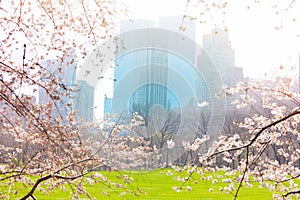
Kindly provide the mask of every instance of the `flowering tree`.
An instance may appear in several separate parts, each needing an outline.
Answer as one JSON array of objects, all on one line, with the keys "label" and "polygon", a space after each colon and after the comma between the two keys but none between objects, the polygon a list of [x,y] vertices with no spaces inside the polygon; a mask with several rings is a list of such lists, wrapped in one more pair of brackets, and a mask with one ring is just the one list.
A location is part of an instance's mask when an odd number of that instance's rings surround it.
[{"label": "flowering tree", "polygon": [[[212,172],[213,171],[224,170],[227,175],[220,178],[223,182],[228,182],[229,186],[219,189],[228,193],[232,193],[235,199],[237,198],[240,190],[243,186],[252,187],[253,182],[258,182],[261,187],[266,187],[273,192],[273,198],[284,199],[291,195],[295,195],[299,198],[300,191],[296,180],[300,178],[299,163],[300,156],[299,151],[299,122],[300,118],[299,101],[299,93],[293,92],[290,88],[290,79],[286,78],[277,79],[277,85],[266,85],[261,81],[256,81],[238,84],[236,88],[224,88],[224,94],[229,95],[238,95],[236,100],[233,103],[240,109],[253,110],[257,111],[253,116],[245,117],[243,121],[235,123],[244,130],[244,132],[232,135],[222,135],[218,139],[206,153],[201,153],[199,157],[200,167],[194,166],[184,168],[191,174],[198,172],[202,177],[207,175],[202,171]],[[183,182],[190,181],[187,177]],[[238,162],[238,165],[233,165],[234,162]]]},{"label": "flowering tree", "polygon": [[[91,46],[96,45],[112,35],[114,31],[116,17],[126,11],[114,1],[63,1],[57,0],[45,1],[41,0],[31,1],[17,0],[19,1],[0,1],[0,21],[1,25],[0,38],[0,130],[0,198],[9,198],[13,194],[22,199],[33,198],[36,190],[47,193],[57,188],[64,189],[67,184],[73,196],[78,198],[81,194],[91,197],[84,189],[84,183],[93,183],[101,181],[106,185],[115,186],[104,177],[99,174],[91,173],[93,170],[108,167],[112,169],[117,166],[123,168],[130,168],[142,165],[146,157],[152,152],[143,138],[130,137],[126,138],[116,138],[117,134],[125,129],[133,129],[138,120],[134,120],[127,126],[122,126],[117,123],[112,124],[107,121],[101,122],[101,125],[79,124],[74,111],[64,108],[73,106],[69,101],[73,96],[76,88],[64,84],[65,73],[63,67],[73,67],[76,61],[69,53],[68,48],[76,49],[81,58],[85,58]],[[54,73],[41,63],[48,58],[59,60],[53,64],[56,68]],[[42,91],[47,99],[43,104],[38,101],[38,91]],[[115,159],[116,152],[123,151],[124,157],[120,159]],[[25,187],[20,190],[15,185],[19,182]],[[71,111],[66,115],[62,114],[62,109]],[[130,165],[126,164],[130,161]]]},{"label": "flowering tree", "polygon": [[[253,187],[254,182],[259,183],[259,187],[265,187],[273,192],[273,197],[277,199],[289,199],[294,195],[299,198],[300,190],[298,183],[300,175],[299,166],[299,116],[300,112],[299,107],[299,92],[295,92],[291,87],[292,78],[285,76],[283,77],[277,77],[276,82],[271,85],[266,84],[261,81],[251,81],[247,83],[239,83],[235,88],[224,88],[222,95],[237,98],[232,103],[243,113],[247,113],[243,119],[228,121],[231,117],[226,116],[222,134],[205,153],[203,150],[198,154],[197,163],[193,162],[181,168],[174,166],[174,169],[180,172],[185,171],[190,175],[176,178],[184,183],[179,187],[174,187],[175,191],[180,191],[184,189],[191,190],[190,186],[184,187],[188,181],[190,184],[195,176],[199,176],[201,180],[207,180],[215,183],[219,180],[228,184],[228,186],[219,188],[220,190],[233,195],[234,199],[238,198],[239,192],[243,187]],[[205,1],[187,1],[185,19],[197,20],[200,24],[211,23],[219,26],[223,25],[226,31],[226,18],[227,8],[234,4],[233,2],[220,0],[211,2]],[[289,20],[296,23],[297,19],[295,11],[300,2],[293,0],[289,1],[284,1],[268,2],[267,4],[274,12],[274,16],[277,20],[274,25],[275,31],[284,28],[284,22]],[[252,9],[259,5],[264,1],[243,1],[242,5],[246,9]],[[210,172],[216,172],[222,170],[225,172],[223,176],[216,174],[212,176]],[[180,30],[185,30],[184,22]],[[234,131],[228,130],[234,126]],[[212,193],[212,187],[208,190]]]}]

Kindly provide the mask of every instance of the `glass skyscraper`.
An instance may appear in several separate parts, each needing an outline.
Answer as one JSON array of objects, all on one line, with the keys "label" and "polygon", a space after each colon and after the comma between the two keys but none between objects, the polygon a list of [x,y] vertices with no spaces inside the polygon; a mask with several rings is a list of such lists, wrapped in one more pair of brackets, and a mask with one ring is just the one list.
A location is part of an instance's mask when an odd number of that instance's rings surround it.
[{"label": "glass skyscraper", "polygon": [[[115,60],[114,81],[114,90],[112,99],[107,98],[105,101],[105,113],[111,112],[120,114],[126,112],[128,113],[137,112],[145,117],[148,113],[152,106],[156,105],[167,110],[188,106],[193,97],[194,79],[194,63],[191,63],[184,58],[169,50],[168,47],[166,49],[156,48],[154,44],[161,41],[167,43],[169,47],[176,46],[179,40],[185,40],[184,36],[174,35],[170,29],[172,27],[167,27],[170,31],[169,35],[153,33],[151,29],[142,33],[144,41],[147,45],[147,47],[138,48],[128,52],[117,54]],[[155,27],[155,22],[146,20],[137,20],[136,23],[126,22],[121,23],[121,30],[131,30]],[[134,37],[126,37],[121,32],[120,38],[125,48],[139,41]],[[177,48],[187,52],[194,62],[196,56],[193,48],[186,48],[178,46]],[[165,21],[162,17],[159,21],[163,27],[166,22],[182,18],[180,17],[168,17]],[[188,37],[194,37],[195,28],[193,23]],[[173,30],[177,30],[180,23],[176,24],[176,28],[174,24]],[[111,103],[112,109],[107,106]],[[189,88],[188,91],[184,88]]]}]

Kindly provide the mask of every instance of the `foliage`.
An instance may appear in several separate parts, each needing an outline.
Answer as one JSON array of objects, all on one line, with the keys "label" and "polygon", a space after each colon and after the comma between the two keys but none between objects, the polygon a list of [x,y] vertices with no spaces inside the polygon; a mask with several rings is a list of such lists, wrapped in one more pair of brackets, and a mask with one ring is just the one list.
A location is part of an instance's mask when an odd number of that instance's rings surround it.
[{"label": "foliage", "polygon": [[[223,27],[224,30],[228,30],[229,21],[228,18],[228,13],[235,9],[239,10],[243,10],[245,12],[258,10],[264,6],[265,15],[271,14],[272,19],[275,19],[275,21],[269,23],[273,25],[275,30],[280,30],[285,27],[292,28],[288,25],[292,22],[292,26],[297,26],[298,17],[299,17],[297,9],[299,8],[299,1],[295,0],[283,0],[273,1],[251,0],[236,1],[220,0],[211,1],[201,0],[187,0],[183,22],[187,20],[196,21],[201,24],[208,24],[212,26]],[[188,28],[183,23],[180,29],[184,31]]]},{"label": "foliage", "polygon": [[[1,188],[8,188],[18,182],[22,183],[23,188],[30,188],[20,199],[35,198],[34,194],[37,189],[47,193],[68,184],[72,189],[72,196],[76,198],[80,194],[90,195],[84,189],[84,177],[90,174],[93,170],[103,168],[126,167],[130,160],[130,168],[142,165],[146,156],[152,152],[142,138],[115,138],[122,129],[130,130],[137,122],[133,120],[127,127],[105,121],[95,125],[78,123],[75,113],[69,100],[73,97],[76,90],[72,85],[65,85],[63,68],[73,67],[76,61],[68,49],[74,49],[83,58],[87,55],[91,45],[96,45],[114,33],[115,19],[120,14],[124,14],[124,10],[114,1],[63,1],[57,0],[45,1],[41,0],[31,1],[17,0],[19,1],[0,1],[0,21],[1,25],[0,60],[0,121],[1,130],[0,135],[0,182]],[[42,62],[47,58],[58,59],[49,64],[56,67],[54,72],[48,69]],[[115,150],[129,156],[119,159],[113,157],[109,154],[116,154]],[[37,97],[41,90],[44,94],[45,102],[39,103]],[[6,198],[6,191],[0,191],[0,198]],[[63,110],[69,110],[66,116]],[[101,177],[92,177],[101,181]],[[131,147],[128,142],[136,144]],[[17,194],[19,190],[12,191]]]},{"label": "foliage", "polygon": [[[221,135],[215,143],[204,153],[200,151],[199,160],[201,169],[213,172],[217,171],[221,169],[236,175],[227,182],[229,183],[227,192],[231,192],[236,200],[242,187],[252,187],[253,182],[259,183],[261,187],[265,187],[273,192],[273,198],[280,199],[288,198],[291,194],[299,198],[299,188],[297,183],[300,176],[299,165],[300,156],[299,151],[299,123],[300,119],[299,100],[299,93],[292,91],[290,87],[291,80],[286,77],[283,78],[277,78],[277,85],[266,85],[261,81],[252,81],[245,83],[240,83],[234,88],[224,88],[223,95],[238,95],[232,103],[236,105],[238,109],[244,109],[246,113],[255,112],[251,116],[245,117],[243,121],[235,123],[245,131],[237,134],[225,135]],[[193,173],[199,172],[199,167],[195,165],[190,168],[183,168]],[[186,182],[191,181],[187,178]],[[182,170],[180,167],[176,170]]]}]

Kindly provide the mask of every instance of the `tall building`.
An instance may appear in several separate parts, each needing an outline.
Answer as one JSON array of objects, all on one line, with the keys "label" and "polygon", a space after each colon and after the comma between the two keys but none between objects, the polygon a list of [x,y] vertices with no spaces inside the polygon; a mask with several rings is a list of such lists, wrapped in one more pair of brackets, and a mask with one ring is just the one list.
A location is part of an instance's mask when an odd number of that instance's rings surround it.
[{"label": "tall building", "polygon": [[[184,20],[183,22],[183,16],[179,16],[181,15],[177,16],[168,16],[160,17],[159,20],[159,28],[162,28],[168,30],[177,32],[187,37],[192,40],[195,40],[196,31],[196,27],[194,22],[190,20]],[[183,32],[180,28],[181,26],[185,26],[184,30]]]},{"label": "tall building", "polygon": [[76,93],[75,92],[74,103],[74,109],[76,112],[76,116],[83,120],[85,122],[92,122],[94,119],[94,87],[90,85],[85,81],[81,80],[80,80],[75,84],[77,84]]},{"label": "tall building", "polygon": [[[166,51],[153,48],[143,48],[145,49],[140,49],[128,54],[117,57],[115,62],[116,66],[114,79],[115,79],[113,99],[112,103],[113,111],[119,114],[125,111],[129,113],[137,112],[144,116],[146,116],[153,105],[159,105],[168,110],[170,107],[168,100],[168,55]],[[129,40],[125,42],[135,42]]]},{"label": "tall building", "polygon": [[[52,78],[58,80],[61,87],[57,90],[61,93],[61,101],[56,102],[55,108],[52,117],[55,118],[60,115],[64,120],[71,111],[76,111],[76,116],[84,121],[88,122],[93,121],[94,111],[94,88],[85,81],[76,81],[76,69],[77,63],[75,49],[68,49],[63,56],[61,60],[45,60],[42,65],[48,72],[48,77],[42,77],[42,80],[47,83]],[[53,103],[46,91],[42,88],[39,88],[39,102],[43,104]]]},{"label": "tall building", "polygon": [[[133,56],[135,56],[137,62],[133,63],[139,67],[135,69],[136,78],[133,80],[133,84],[136,89],[133,92],[130,98],[129,103],[129,112],[137,112],[146,115],[151,106],[156,105],[160,105],[165,109],[169,109],[168,96],[168,87],[167,89],[168,81],[168,70],[167,66],[168,56],[166,52],[154,49],[146,49],[140,52],[136,52]],[[139,63],[138,59],[144,59],[140,63]]]},{"label": "tall building", "polygon": [[[186,39],[185,36],[173,33],[178,31],[182,17],[166,17],[159,20],[159,25],[154,31],[151,28],[141,32],[137,31],[144,28],[155,27],[156,22],[145,20],[138,20],[131,22],[121,22],[121,30],[138,30],[132,34],[120,34],[120,39],[124,45],[125,49],[130,49],[131,46],[135,46],[140,42],[148,45],[139,47],[137,46],[134,50],[124,53],[120,52],[115,58],[114,85],[113,99],[106,98],[105,103],[105,114],[109,111],[120,114],[125,111],[129,113],[136,112],[146,116],[152,106],[157,105],[167,110],[187,106],[190,101],[193,97],[194,77],[194,62],[196,57],[194,47],[185,48],[185,47],[178,45],[178,41]],[[191,64],[186,58],[182,58],[181,55],[176,54],[169,49],[176,48],[181,51],[185,51],[185,54],[190,56],[189,60],[193,60]],[[184,86],[190,88],[190,95],[179,94],[180,88]],[[191,23],[191,26],[188,37],[194,37],[195,25]],[[166,48],[162,49],[155,46],[159,43],[167,43]],[[134,34],[144,34],[139,37],[144,41],[138,41]],[[183,88],[182,93],[187,92]],[[109,108],[110,101],[112,108]]]},{"label": "tall building", "polygon": [[[43,82],[47,83],[53,78],[59,81],[60,87],[57,91],[62,94],[60,95],[61,101],[56,103],[55,107],[56,107],[52,117],[54,118],[60,115],[64,120],[70,112],[70,111],[74,109],[73,100],[70,95],[66,89],[68,88],[72,88],[75,82],[76,72],[76,57],[74,49],[68,49],[60,61],[56,60],[47,60],[43,61],[41,65],[48,71],[48,75],[41,78]],[[53,103],[46,91],[42,88],[39,88],[39,103],[44,104]],[[67,106],[68,103],[72,106]]]},{"label": "tall building", "polygon": [[207,64],[213,64],[206,61],[210,59],[213,63],[218,71],[219,71],[222,78],[223,83],[229,86],[231,86],[232,80],[231,71],[230,69],[235,66],[235,51],[231,46],[228,35],[228,32],[223,30],[218,29],[214,29],[211,34],[203,36],[203,47],[204,51],[208,54],[204,54],[200,55],[199,61],[201,62],[199,65],[203,64],[204,67]]},{"label": "tall building", "polygon": [[[124,95],[122,91],[118,92],[115,92],[116,85],[131,69],[130,65],[135,62],[133,56],[123,56],[122,53],[118,53],[115,57],[115,66],[113,75],[114,77],[113,96],[115,97],[108,97],[105,93],[104,98],[104,118],[106,114],[113,114],[117,113],[119,114],[129,110],[128,106],[129,106],[128,102],[125,102]],[[126,39],[122,38],[122,33],[139,29],[152,28],[156,26],[156,25],[155,21],[142,19],[137,19],[133,20],[122,20],[120,26],[120,44],[116,45],[121,45],[120,49],[128,44],[128,40],[130,41],[134,41],[134,38]],[[126,45],[123,44],[126,43]]]},{"label": "tall building", "polygon": [[[168,65],[170,77],[171,77],[169,82],[170,88],[180,88],[180,85],[187,84],[190,90],[194,91],[195,75],[196,71],[195,68],[197,60],[196,61],[197,55],[197,51],[195,39],[196,31],[196,27],[194,22],[190,20],[183,20],[183,16],[167,16],[159,18],[159,28],[180,34],[176,37],[172,36],[168,37],[169,47],[175,48],[177,52],[180,52],[180,54],[175,54],[171,51],[169,51],[169,58]],[[180,107],[190,106],[192,101],[195,97],[194,93],[185,98],[188,99],[188,103],[186,102],[182,102],[182,99],[178,101],[181,103]],[[193,45],[185,46],[178,45],[180,40],[190,40]],[[177,100],[170,97],[169,100],[172,104],[176,104]],[[182,26],[186,27],[184,31],[179,28]],[[185,55],[186,57],[181,56]]]},{"label": "tall building", "polygon": [[[215,80],[215,73],[219,73],[221,80],[220,86],[225,86],[234,87],[237,82],[243,81],[243,72],[242,68],[235,67],[235,50],[231,46],[228,35],[228,32],[223,30],[218,29],[214,29],[210,34],[203,36],[203,50],[196,60],[198,60],[197,64],[200,74],[206,74],[202,77],[198,75],[195,78],[195,92],[200,100],[204,100],[210,102],[215,98],[215,94],[222,88],[208,88],[207,85],[211,85]],[[230,102],[231,98],[227,98],[225,102],[226,106],[226,109],[231,109],[232,107]]]}]

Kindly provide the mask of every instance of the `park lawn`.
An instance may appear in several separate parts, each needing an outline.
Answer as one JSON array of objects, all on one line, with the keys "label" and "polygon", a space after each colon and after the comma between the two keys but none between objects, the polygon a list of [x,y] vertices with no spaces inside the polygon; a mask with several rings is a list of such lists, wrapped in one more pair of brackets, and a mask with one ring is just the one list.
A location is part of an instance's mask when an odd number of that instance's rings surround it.
[{"label": "park lawn", "polygon": [[[183,174],[168,174],[169,169],[158,169],[150,172],[146,171],[133,171],[129,172],[121,171],[115,171],[111,172],[105,171],[99,172],[112,181],[124,184],[123,178],[125,174],[133,178],[132,184],[127,184],[125,189],[118,188],[114,190],[109,189],[109,188],[101,183],[97,183],[91,186],[86,186],[87,191],[94,197],[97,199],[125,199],[160,200],[169,199],[174,200],[178,199],[191,200],[201,199],[206,200],[220,199],[221,200],[233,199],[233,195],[218,191],[222,187],[229,185],[220,181],[213,184],[211,180],[204,180],[203,182],[198,174],[194,174],[191,181],[184,186],[182,191],[177,192],[171,188],[175,186],[179,187],[182,183],[173,179],[174,177]],[[265,188],[257,188],[255,184],[253,188],[242,187],[240,191],[238,199],[241,200],[249,200],[253,199],[258,200],[265,200],[272,199],[272,193]],[[61,191],[57,189],[55,191],[48,194],[43,194],[38,191],[34,192],[37,199],[70,199],[70,190],[66,191]],[[11,194],[14,189],[13,187],[9,189],[11,190],[10,199],[16,199],[29,190],[25,190],[19,191],[17,195]],[[129,190],[136,193],[136,195],[132,194],[126,194],[120,197],[120,193]],[[187,192],[186,190],[186,186],[190,186],[192,190]],[[211,174],[213,178],[221,173]],[[14,187],[21,187],[19,183]],[[208,190],[212,188],[212,193]],[[4,189],[8,191],[9,187]],[[84,196],[82,199],[86,199]],[[2,189],[5,188],[0,188],[5,193]]]}]

